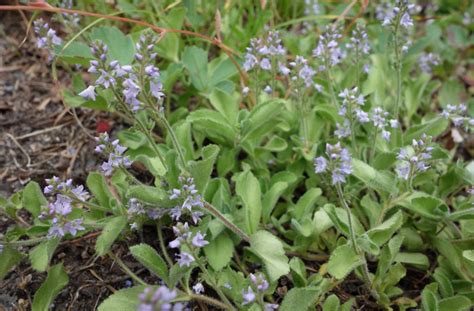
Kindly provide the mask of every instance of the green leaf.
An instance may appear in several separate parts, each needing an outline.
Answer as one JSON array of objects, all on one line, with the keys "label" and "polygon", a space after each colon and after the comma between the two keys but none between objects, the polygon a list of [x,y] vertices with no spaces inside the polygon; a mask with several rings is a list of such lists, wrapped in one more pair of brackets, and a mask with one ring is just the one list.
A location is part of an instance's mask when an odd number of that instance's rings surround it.
[{"label": "green leaf", "polygon": [[352,162],[353,171],[353,175],[365,183],[367,187],[371,188],[380,192],[396,193],[397,191],[395,180],[392,175],[386,173],[382,173],[376,170],[372,167],[365,163],[357,159],[353,159]]},{"label": "green leaf", "polygon": [[265,270],[271,282],[278,280],[282,276],[289,273],[290,269],[288,259],[285,254],[282,242],[277,237],[266,231],[259,231],[250,236],[250,240],[251,250],[262,260]]},{"label": "green leaf", "polygon": [[45,311],[50,310],[50,306],[54,299],[63,288],[68,284],[69,280],[67,273],[66,273],[62,264],[58,264],[51,267],[45,280],[39,289],[35,293],[32,305],[32,311]]},{"label": "green leaf", "polygon": [[9,271],[11,269],[18,263],[20,262],[23,257],[23,255],[19,252],[13,248],[12,248],[7,245],[8,246],[4,246],[3,250],[0,254],[0,280],[2,280]]},{"label": "green leaf", "polygon": [[298,311],[307,311],[309,308],[314,306],[315,302],[319,295],[320,291],[318,288],[307,287],[305,288],[294,288],[289,291],[285,296],[279,310],[282,311],[295,311],[296,305]]},{"label": "green leaf", "polygon": [[125,36],[118,28],[114,27],[106,26],[100,27],[94,27],[91,34],[91,38],[94,40],[100,40],[105,43],[108,47],[107,57],[110,61],[114,60],[118,60],[121,65],[127,65],[131,64],[134,58],[135,51],[133,41],[129,36]]},{"label": "green leaf", "polygon": [[474,262],[474,250],[465,250],[462,252],[462,256],[468,260],[472,262]]},{"label": "green leaf", "polygon": [[135,186],[130,186],[128,194],[130,197],[135,198],[143,202],[154,205],[163,206],[167,206],[169,194],[162,189],[156,187],[143,185],[137,185]]},{"label": "green leaf", "polygon": [[[136,311],[139,303],[139,295],[145,290],[146,286],[133,286],[135,287],[120,290],[116,292],[101,303],[98,308],[98,311]],[[151,288],[156,290],[156,286],[150,286]]]},{"label": "green leaf", "polygon": [[367,231],[367,233],[371,240],[375,242],[379,246],[381,246],[388,241],[395,232],[400,228],[403,223],[403,215],[402,211],[399,211],[391,217],[386,221],[378,226]]},{"label": "green leaf", "polygon": [[301,259],[297,257],[293,257],[290,261],[289,263],[292,277],[293,281],[297,287],[304,287],[308,284],[306,280],[307,276],[305,264]]},{"label": "green leaf", "polygon": [[97,172],[91,172],[88,176],[86,182],[87,186],[98,202],[101,207],[112,209],[111,202],[113,200],[115,200],[106,183],[104,176]]},{"label": "green leaf", "polygon": [[321,195],[323,191],[319,188],[311,188],[299,199],[293,210],[295,218],[299,220],[300,219],[305,215],[311,214],[310,212],[316,201]]},{"label": "green leaf", "polygon": [[207,52],[202,49],[195,46],[187,47],[183,51],[182,61],[186,69],[188,70],[191,81],[193,85],[197,90],[202,92],[207,88],[208,84],[208,57]]},{"label": "green leaf", "polygon": [[427,122],[423,124],[413,126],[409,128],[405,134],[404,139],[405,142],[410,142],[414,139],[416,140],[420,138],[422,134],[424,134],[435,137],[443,133],[447,127],[449,123],[447,119],[442,117],[438,117]]},{"label": "green leaf", "polygon": [[35,219],[39,215],[41,211],[41,207],[47,205],[47,201],[43,195],[42,191],[38,183],[31,181],[27,185],[22,192],[22,204],[24,208],[30,212]]},{"label": "green leaf", "polygon": [[454,310],[459,311],[463,311],[472,310],[473,304],[470,299],[464,296],[457,295],[455,296],[443,299],[439,301],[438,306],[440,311],[452,311]]},{"label": "green leaf", "polygon": [[134,130],[128,129],[129,130],[119,131],[118,136],[122,145],[131,149],[137,149],[147,143],[147,139],[145,135],[142,132]]},{"label": "green leaf", "polygon": [[217,143],[227,145],[232,147],[236,137],[236,132],[235,128],[231,126],[225,117],[221,114],[219,112],[207,109],[200,109],[193,112],[188,116],[187,120],[192,123],[194,130],[201,132],[208,137],[213,141]]},{"label": "green leaf", "polygon": [[328,264],[328,272],[333,276],[338,279],[342,279],[359,266],[363,264],[363,258],[355,252],[352,246],[348,244],[346,244],[337,247],[333,252],[330,257]]},{"label": "green leaf", "polygon": [[96,242],[95,249],[98,256],[101,256],[107,253],[110,249],[112,245],[117,238],[125,227],[127,223],[127,216],[117,216],[109,219],[102,232],[98,238]]},{"label": "green leaf", "polygon": [[438,302],[438,300],[435,294],[429,289],[425,287],[425,288],[422,292],[421,296],[422,298],[422,302],[423,310],[426,311],[439,311]]},{"label": "green leaf", "polygon": [[235,126],[237,123],[237,119],[239,108],[240,95],[236,92],[230,94],[218,89],[214,89],[209,96],[209,100],[213,107],[225,117],[231,125]]},{"label": "green leaf", "polygon": [[263,220],[265,223],[269,221],[270,217],[271,214],[279,198],[284,192],[288,187],[288,183],[284,182],[276,182],[265,194],[263,198],[262,205],[262,212]]},{"label": "green leaf", "polygon": [[272,136],[270,139],[262,148],[269,151],[276,152],[281,152],[287,149],[288,145],[287,141],[284,139],[280,137],[275,135],[276,136]]},{"label": "green leaf", "polygon": [[168,283],[168,270],[166,262],[162,258],[150,245],[142,243],[143,244],[135,245],[130,247],[130,251],[134,258],[140,262],[144,266],[149,270],[159,277],[166,283]]},{"label": "green leaf", "polygon": [[236,192],[242,201],[245,212],[245,220],[247,227],[247,231],[251,234],[256,232],[258,228],[261,219],[262,211],[261,194],[260,185],[256,177],[249,171],[245,171],[238,176],[236,180]]},{"label": "green leaf", "polygon": [[428,269],[430,265],[429,260],[427,256],[421,253],[413,253],[399,252],[395,257],[395,261],[407,264],[411,264],[418,267],[422,269]]},{"label": "green leaf", "polygon": [[211,174],[214,168],[214,164],[219,153],[220,148],[216,145],[209,145],[202,148],[201,152],[202,156],[202,160],[198,161],[190,161],[188,165],[189,170],[194,179],[197,189],[200,193],[204,193],[209,182]]},{"label": "green leaf", "polygon": [[336,295],[332,294],[333,295],[328,296],[325,301],[322,307],[322,310],[325,311],[339,311],[340,306],[340,302],[338,297]]},{"label": "green leaf", "polygon": [[29,258],[31,262],[31,266],[36,270],[40,272],[45,271],[58,245],[60,240],[57,238],[51,238],[53,239],[44,241],[31,250],[29,254]]},{"label": "green leaf", "polygon": [[445,202],[435,197],[425,193],[421,192],[415,192],[398,204],[412,211],[429,219],[435,220],[439,220],[445,217],[448,213],[448,209]]},{"label": "green leaf", "polygon": [[211,86],[217,86],[223,82],[228,81],[228,79],[232,77],[238,73],[238,71],[236,67],[230,59],[225,55],[221,55],[221,57],[215,59],[209,63],[209,78]]},{"label": "green leaf", "polygon": [[284,100],[280,99],[275,99],[260,104],[252,109],[246,120],[242,129],[242,143],[248,140],[258,139],[259,141],[265,135],[275,129],[276,122],[276,118],[281,112],[284,105]]},{"label": "green leaf", "polygon": [[234,250],[234,245],[232,239],[224,232],[215,238],[211,240],[209,244],[204,247],[204,252],[206,256],[207,260],[210,265],[215,271],[219,271],[229,264],[230,260],[231,261]]}]

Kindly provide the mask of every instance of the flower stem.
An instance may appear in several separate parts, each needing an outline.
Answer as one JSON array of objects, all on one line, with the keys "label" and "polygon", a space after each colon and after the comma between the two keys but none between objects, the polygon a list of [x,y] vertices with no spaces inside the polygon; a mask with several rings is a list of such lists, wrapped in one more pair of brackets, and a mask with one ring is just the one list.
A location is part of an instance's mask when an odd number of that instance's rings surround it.
[{"label": "flower stem", "polygon": [[164,116],[158,116],[161,121],[164,125],[167,130],[167,131],[178,154],[178,155],[182,167],[185,171],[187,167],[185,158],[180,144],[171,126],[167,120]]},{"label": "flower stem", "polygon": [[40,238],[35,238],[27,240],[23,240],[7,242],[5,241],[0,241],[0,245],[20,246],[27,246],[34,245],[43,241],[47,240],[47,238],[45,237],[38,237]]},{"label": "flower stem", "polygon": [[163,235],[161,229],[161,225],[162,225],[161,221],[159,222],[158,222],[156,227],[157,231],[157,235],[159,240],[159,244],[164,257],[166,261],[170,267],[173,266],[173,262],[170,257],[167,251],[164,241]]},{"label": "flower stem", "polygon": [[204,202],[204,208],[214,216],[223,222],[225,226],[247,242],[250,242],[250,237],[245,233],[238,227],[225,217],[222,213],[209,203],[208,202]]},{"label": "flower stem", "polygon": [[117,262],[117,263],[122,269],[125,272],[134,280],[142,285],[149,285],[144,281],[128,268],[124,262],[117,256],[111,252],[106,253],[115,261]]},{"label": "flower stem", "polygon": [[356,254],[357,254],[363,258],[363,266],[362,271],[365,284],[368,289],[373,297],[377,300],[379,300],[379,295],[372,288],[369,271],[366,258],[362,250],[360,250],[356,241],[356,236],[352,222],[352,216],[348,205],[344,198],[343,192],[340,183],[337,183],[336,186],[337,191],[340,201],[347,213],[349,229],[350,231],[350,237],[352,245]]}]

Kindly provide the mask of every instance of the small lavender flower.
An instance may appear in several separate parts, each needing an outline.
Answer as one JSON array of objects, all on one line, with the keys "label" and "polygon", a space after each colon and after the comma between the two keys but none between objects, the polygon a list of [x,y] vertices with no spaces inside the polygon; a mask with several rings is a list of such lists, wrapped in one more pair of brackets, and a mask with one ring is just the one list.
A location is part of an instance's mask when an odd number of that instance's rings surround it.
[{"label": "small lavender flower", "polygon": [[55,47],[62,44],[62,40],[56,35],[56,31],[54,29],[50,28],[49,24],[45,22],[41,19],[34,20],[34,30],[37,36],[38,36],[37,45],[38,48],[44,48],[48,50],[49,54],[49,60],[52,60]]},{"label": "small lavender flower", "polygon": [[264,306],[264,311],[270,311],[277,310],[279,307],[279,305],[277,304],[266,303]]},{"label": "small lavender flower", "polygon": [[172,248],[176,248],[180,247],[182,243],[184,243],[190,238],[191,234],[188,223],[187,222],[183,224],[179,223],[173,227],[173,231],[176,237],[176,239],[170,242],[169,245]]},{"label": "small lavender flower", "polygon": [[251,303],[255,301],[256,297],[255,293],[254,292],[250,286],[249,286],[247,290],[242,290],[243,300],[242,305],[246,305]]},{"label": "small lavender flower", "polygon": [[368,55],[370,52],[370,46],[367,33],[366,28],[364,24],[359,23],[356,27],[352,32],[352,36],[350,39],[350,43],[346,45],[348,49],[354,49],[357,55],[359,55],[359,56],[363,54]]},{"label": "small lavender flower", "polygon": [[413,21],[410,15],[416,8],[414,4],[409,4],[407,0],[396,0],[395,5],[385,4],[377,8],[377,12],[376,15],[378,19],[383,21],[382,25],[396,27],[397,23],[403,27],[406,28],[413,26]]},{"label": "small lavender flower", "polygon": [[[72,13],[64,13],[62,15],[66,24],[74,28],[79,26],[80,18],[78,14],[76,13],[70,14]],[[59,7],[68,9],[72,9],[73,7],[73,0],[63,0],[59,3]]]},{"label": "small lavender flower", "polygon": [[263,91],[268,94],[272,94],[273,90],[272,89],[268,84],[264,89]]},{"label": "small lavender flower", "polygon": [[203,285],[201,285],[203,284],[199,282],[197,283],[192,287],[194,292],[197,294],[200,294],[204,293],[205,290]]},{"label": "small lavender flower", "polygon": [[128,202],[128,206],[127,211],[129,215],[133,217],[133,216],[144,215],[146,212],[144,207],[143,206],[143,205],[138,199],[134,198],[130,198]]},{"label": "small lavender flower", "polygon": [[397,165],[395,169],[399,177],[405,180],[409,180],[418,173],[428,170],[430,166],[427,163],[432,157],[431,153],[433,149],[433,147],[427,145],[431,143],[431,137],[427,136],[427,135],[423,133],[419,141],[413,140],[411,150],[403,149],[400,150],[396,158],[400,161]]},{"label": "small lavender flower", "polygon": [[4,245],[2,244],[0,244],[0,255],[2,253],[4,249]]},{"label": "small lavender flower", "polygon": [[262,38],[255,38],[251,39],[250,44],[245,55],[245,61],[243,67],[245,71],[249,71],[254,68],[259,68],[265,71],[269,71],[272,70],[272,59],[276,59],[277,57],[285,55],[286,52],[281,43],[281,40],[278,31],[270,31],[266,37]]},{"label": "small lavender flower", "polygon": [[209,244],[209,242],[204,239],[205,237],[205,233],[203,236],[199,230],[192,239],[192,245],[199,248],[203,247]]},{"label": "small lavender flower", "polygon": [[343,45],[338,42],[343,37],[339,32],[338,28],[331,26],[327,26],[320,37],[317,47],[313,51],[313,56],[321,61],[321,66],[318,68],[322,71],[328,70],[330,66],[335,66],[342,62],[345,57],[346,57],[346,53],[342,50]]},{"label": "small lavender flower", "polygon": [[111,142],[108,134],[104,133],[97,137],[95,139],[98,145],[96,146],[95,151],[99,153],[103,154],[108,157],[108,162],[103,162],[100,168],[105,176],[110,176],[115,168],[123,167],[127,168],[131,166],[131,160],[126,156],[124,154],[127,148],[119,144],[119,140],[115,140]]},{"label": "small lavender flower", "polygon": [[463,104],[454,105],[448,104],[441,114],[445,119],[450,119],[455,127],[463,127],[467,131],[472,131],[474,128],[474,119],[467,116],[468,111],[467,110],[467,105]]},{"label": "small lavender flower", "polygon": [[338,121],[336,124],[336,130],[334,131],[334,135],[336,135],[339,139],[351,136],[352,131],[351,130],[351,125],[349,120],[347,119],[345,119],[343,124],[340,124]]},{"label": "small lavender flower", "polygon": [[390,142],[391,134],[387,129],[390,125],[391,128],[397,128],[398,126],[398,121],[393,119],[391,120],[387,120],[388,112],[384,111],[383,109],[379,107],[375,107],[372,112],[372,120],[373,124],[377,131],[380,131],[381,134],[383,139]]},{"label": "small lavender flower", "polygon": [[200,194],[199,195],[192,177],[187,178],[183,176],[179,176],[179,182],[182,184],[181,189],[172,189],[170,197],[169,196],[170,200],[178,200],[180,203],[173,208],[172,208],[170,212],[171,216],[174,220],[179,220],[184,213],[190,213],[193,219],[194,223],[198,222],[203,214],[199,211],[195,211],[196,208],[204,208],[204,203]]},{"label": "small lavender flower", "polygon": [[175,306],[171,303],[173,299],[175,299],[178,293],[174,290],[171,290],[165,286],[160,286],[158,289],[154,290],[148,287],[138,296],[140,303],[138,306],[137,311],[152,311],[159,310],[166,311],[177,310]]},{"label": "small lavender flower", "polygon": [[87,100],[91,100],[95,101],[96,99],[95,86],[91,86],[93,85],[89,86],[84,90],[78,94],[80,96]]},{"label": "small lavender flower", "polygon": [[265,277],[262,273],[254,274],[251,273],[250,276],[251,281],[256,288],[258,292],[264,292],[269,288],[269,284]]},{"label": "small lavender flower", "polygon": [[188,267],[195,261],[195,258],[190,254],[186,252],[183,251],[177,255],[178,259],[177,262],[180,267],[181,267],[185,266]]},{"label": "small lavender flower", "polygon": [[436,66],[440,64],[440,59],[438,55],[431,53],[422,53],[418,59],[418,64],[422,72],[424,72],[428,74],[431,74],[433,65],[434,66]]},{"label": "small lavender flower", "polygon": [[[319,174],[324,173],[328,171],[331,172],[332,182],[333,185],[346,182],[346,176],[352,174],[352,168],[351,164],[352,160],[349,151],[345,148],[341,147],[340,141],[334,145],[326,144],[326,152],[327,158],[321,157],[315,159],[315,172]],[[327,161],[325,165],[320,164],[325,161],[323,160]]]},{"label": "small lavender flower", "polygon": [[321,86],[317,85],[319,84],[314,83],[313,79],[316,74],[316,72],[313,68],[309,66],[307,61],[304,57],[300,56],[296,56],[295,60],[289,63],[292,72],[291,76],[291,80],[294,85],[294,89],[297,94],[304,87],[309,88],[313,87],[319,91],[320,91]]},{"label": "small lavender flower", "polygon": [[[319,15],[321,11],[320,6],[318,0],[305,0],[304,3],[305,4],[304,9],[304,16],[315,16]],[[315,23],[316,22],[312,22],[307,21],[303,22],[303,33],[307,33],[314,27]]]}]

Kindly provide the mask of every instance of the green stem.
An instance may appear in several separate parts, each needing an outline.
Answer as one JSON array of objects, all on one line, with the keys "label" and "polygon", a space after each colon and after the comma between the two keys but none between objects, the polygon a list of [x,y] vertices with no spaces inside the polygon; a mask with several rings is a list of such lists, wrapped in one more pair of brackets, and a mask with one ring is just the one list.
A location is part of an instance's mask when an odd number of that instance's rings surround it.
[{"label": "green stem", "polygon": [[173,262],[170,257],[167,251],[164,241],[163,235],[161,229],[161,225],[162,225],[161,221],[159,222],[158,222],[156,227],[157,231],[158,239],[159,239],[159,243],[162,253],[165,258],[166,261],[170,267],[173,266]]},{"label": "green stem", "polygon": [[186,294],[189,298],[190,299],[198,300],[203,302],[209,305],[217,307],[221,309],[226,310],[230,308],[225,304],[217,300],[205,295],[199,294],[187,293],[189,294]]},{"label": "green stem", "polygon": [[27,240],[23,240],[7,242],[5,241],[0,241],[0,245],[19,246],[30,246],[44,241],[48,239],[45,237],[38,237],[40,238],[35,238]]},{"label": "green stem", "polygon": [[214,216],[224,223],[225,226],[247,242],[250,242],[250,237],[234,224],[225,217],[222,213],[209,203],[208,202],[204,202],[204,208]]},{"label": "green stem", "polygon": [[400,107],[401,91],[402,86],[401,75],[401,71],[402,67],[401,60],[401,50],[399,47],[399,21],[398,21],[395,26],[394,32],[395,58],[396,56],[395,63],[396,69],[397,89],[395,107],[395,115],[394,115],[396,120],[399,120],[399,111]]},{"label": "green stem", "polygon": [[305,149],[308,149],[309,145],[309,131],[308,118],[310,114],[309,113],[307,105],[305,99],[303,98],[305,97],[300,95],[299,98],[301,108],[302,116],[302,125],[303,135],[304,145]]},{"label": "green stem", "polygon": [[360,250],[356,241],[356,236],[352,222],[352,216],[348,205],[344,198],[343,192],[340,183],[337,183],[336,186],[337,192],[341,203],[346,211],[348,219],[348,223],[350,232],[350,237],[355,253],[363,258],[363,267],[362,269],[364,281],[368,289],[371,293],[373,297],[377,300],[379,299],[379,295],[372,288],[369,271],[366,258],[364,252]]},{"label": "green stem", "polygon": [[187,167],[185,158],[182,149],[176,136],[171,126],[165,117],[161,116],[158,116],[164,125],[167,130],[167,131],[170,136],[175,149],[176,149],[179,158],[183,169],[186,170]]},{"label": "green stem", "polygon": [[198,255],[194,248],[186,242],[186,244],[190,250],[198,265],[200,269],[203,273],[207,275],[207,280],[212,284],[210,284],[216,292],[218,295],[224,302],[227,307],[226,309],[232,310],[236,310],[226,296],[219,287],[213,275],[209,272],[205,266],[201,261],[201,259]]},{"label": "green stem", "polygon": [[137,282],[143,285],[147,286],[148,284],[144,281],[128,268],[124,262],[121,259],[111,252],[106,253],[115,261],[118,263],[118,264],[122,269],[125,272],[133,279]]}]

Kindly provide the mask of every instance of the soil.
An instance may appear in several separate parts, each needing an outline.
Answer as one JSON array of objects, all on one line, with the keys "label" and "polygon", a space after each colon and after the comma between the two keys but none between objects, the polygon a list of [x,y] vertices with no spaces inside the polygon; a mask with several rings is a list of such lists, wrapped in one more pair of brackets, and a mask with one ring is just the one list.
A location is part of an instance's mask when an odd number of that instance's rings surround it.
[{"label": "soil", "polygon": [[[19,190],[31,179],[43,185],[43,180],[54,175],[64,178],[73,178],[76,184],[83,183],[88,172],[97,167],[99,160],[93,151],[94,145],[92,138],[104,127],[115,126],[107,114],[81,109],[74,111],[63,104],[61,97],[61,87],[68,84],[68,76],[64,71],[58,70],[58,78],[62,83],[54,83],[51,73],[51,65],[48,61],[48,55],[42,50],[36,48],[33,33],[27,34],[28,19],[16,12],[0,12],[0,195],[6,197]],[[69,276],[69,284],[56,298],[53,306],[53,310],[93,310],[107,297],[118,290],[135,284],[110,257],[96,257],[94,247],[98,232],[94,232],[74,240],[61,242],[53,258],[52,264],[62,262]],[[46,273],[35,272],[29,265],[28,260],[24,260],[0,281],[0,310],[30,310],[34,294],[46,277]],[[137,237],[133,237],[115,246],[113,252],[143,279],[153,284],[159,281],[144,270],[127,252],[127,244],[133,245],[140,242]],[[14,223],[0,215],[0,237]],[[146,235],[151,245],[156,241],[155,232]],[[20,215],[27,223],[30,219],[27,213]]]}]

